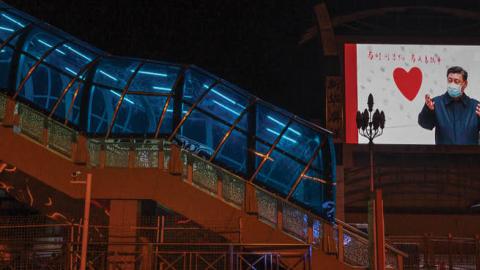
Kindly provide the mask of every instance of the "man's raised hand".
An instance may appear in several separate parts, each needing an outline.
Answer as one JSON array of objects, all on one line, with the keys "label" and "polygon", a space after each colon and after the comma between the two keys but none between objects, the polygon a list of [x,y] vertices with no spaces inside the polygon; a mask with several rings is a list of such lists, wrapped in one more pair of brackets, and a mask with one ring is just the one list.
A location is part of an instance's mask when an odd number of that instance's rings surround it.
[{"label": "man's raised hand", "polygon": [[480,102],[479,104],[477,104],[476,110],[476,114],[479,118],[480,116]]},{"label": "man's raised hand", "polygon": [[[434,111],[435,102],[432,99],[429,94],[426,94],[425,97],[425,103],[428,108],[430,111]],[[479,111],[480,107],[480,106],[477,106],[477,114],[479,114],[480,110]]]}]

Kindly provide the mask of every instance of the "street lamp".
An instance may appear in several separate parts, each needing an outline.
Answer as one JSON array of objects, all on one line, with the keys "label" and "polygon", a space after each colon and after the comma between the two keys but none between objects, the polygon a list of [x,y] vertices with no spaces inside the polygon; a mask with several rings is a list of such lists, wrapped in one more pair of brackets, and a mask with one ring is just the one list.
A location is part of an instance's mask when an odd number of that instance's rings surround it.
[{"label": "street lamp", "polygon": [[82,236],[81,257],[80,270],[86,270],[87,262],[88,241],[90,209],[91,201],[92,174],[87,172],[86,180],[76,180],[82,173],[78,171],[73,173],[72,174],[72,179],[69,183],[76,184],[86,184],[85,192],[84,213],[82,232]]},{"label": "street lamp", "polygon": [[357,127],[359,134],[369,140],[370,172],[370,192],[368,208],[368,224],[369,246],[369,261],[370,269],[375,270],[381,270],[385,269],[385,248],[384,225],[382,190],[375,187],[374,176],[373,143],[374,139],[382,135],[385,124],[385,116],[384,112],[377,109],[373,111],[374,100],[372,94],[369,94],[367,103],[368,107],[363,112],[357,111],[356,120]]}]

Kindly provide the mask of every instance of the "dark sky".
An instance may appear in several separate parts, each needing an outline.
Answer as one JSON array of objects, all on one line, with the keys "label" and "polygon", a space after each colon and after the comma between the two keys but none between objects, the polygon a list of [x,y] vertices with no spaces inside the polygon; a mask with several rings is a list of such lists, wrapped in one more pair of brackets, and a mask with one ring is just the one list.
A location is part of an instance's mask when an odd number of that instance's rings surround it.
[{"label": "dark sky", "polygon": [[105,51],[118,55],[146,58],[178,63],[195,64],[227,80],[276,105],[308,119],[323,117],[323,81],[321,74],[320,46],[317,39],[303,45],[298,45],[299,40],[308,28],[314,25],[313,2],[309,0],[279,0],[253,1],[207,0],[107,1],[79,0],[75,1],[29,0],[6,0],[5,2],[71,34]]}]

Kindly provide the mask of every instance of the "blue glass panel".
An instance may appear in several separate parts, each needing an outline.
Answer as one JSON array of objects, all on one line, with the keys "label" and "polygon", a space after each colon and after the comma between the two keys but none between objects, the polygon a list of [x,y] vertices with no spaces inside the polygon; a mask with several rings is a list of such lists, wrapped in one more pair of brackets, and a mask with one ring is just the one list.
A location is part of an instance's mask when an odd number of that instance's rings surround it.
[{"label": "blue glass panel", "polygon": [[307,163],[310,159],[317,148],[321,142],[321,135],[311,129],[297,123],[293,122],[289,127],[280,140],[276,147],[279,148],[304,161]]},{"label": "blue glass panel", "polygon": [[[166,101],[168,97],[160,96],[149,96],[126,94],[121,105],[115,120],[113,129],[112,130],[112,134],[120,135],[123,134],[154,135]],[[167,115],[171,117],[171,114]]]},{"label": "blue glass panel", "polygon": [[36,60],[23,54],[21,54],[19,58],[19,65],[17,71],[17,80],[15,83],[15,89],[17,89],[20,83],[25,77],[31,67],[35,64]]},{"label": "blue glass panel", "polygon": [[0,88],[4,89],[9,87],[8,82],[9,84],[10,66],[13,54],[13,49],[12,49],[8,47],[4,47],[0,52]]},{"label": "blue glass panel", "polygon": [[186,70],[185,74],[183,94],[183,99],[192,103],[194,103],[215,81],[215,79],[196,69],[192,68]]},{"label": "blue glass panel", "polygon": [[[13,18],[17,18],[20,20],[14,19],[23,24],[28,22],[41,23],[39,20],[28,14],[21,11],[17,10],[13,8],[9,8],[7,12],[8,15]],[[10,16],[10,14],[12,15],[14,16]]]},{"label": "blue glass panel", "polygon": [[[187,119],[182,126],[178,134],[183,138],[188,140],[190,144],[192,144],[194,148],[194,151],[198,151],[201,155],[209,156],[213,153],[215,148],[224,136],[228,130],[228,126],[221,123],[196,110],[194,110]],[[184,110],[188,110],[186,107]]]},{"label": "blue glass panel", "polygon": [[256,178],[257,181],[274,190],[278,192],[283,195],[287,195],[291,187],[305,166],[291,159],[277,151],[273,151],[269,158],[261,169],[259,173]]},{"label": "blue glass panel", "polygon": [[[242,111],[246,109],[248,103],[248,99],[236,93],[224,85],[219,84],[212,88],[203,100],[198,106],[200,108],[211,113],[224,120],[231,124],[241,115]],[[246,115],[245,114],[240,122],[236,126],[246,131],[248,124]]]},{"label": "blue glass panel", "polygon": [[162,124],[160,128],[160,134],[165,134],[163,135],[169,134],[172,132],[173,126],[173,115],[174,101],[175,100],[171,99],[167,108]]},{"label": "blue glass panel", "polygon": [[61,46],[53,53],[46,57],[44,61],[49,63],[57,67],[61,70],[68,73],[73,76],[76,76],[79,71],[86,65],[95,59],[96,56],[86,50],[71,43],[68,43]]},{"label": "blue glass panel", "polygon": [[81,103],[82,98],[84,89],[83,88],[83,84],[76,82],[69,88],[64,97],[61,101],[54,113],[55,116],[60,119],[67,119],[69,123],[74,124],[72,125],[78,126],[79,122],[79,119]]},{"label": "blue glass panel", "polygon": [[28,24],[28,22],[21,18],[17,17],[17,16],[10,13],[4,12],[6,11],[1,11],[0,14],[0,39],[3,41],[7,39],[15,32],[26,27]]},{"label": "blue glass panel", "polygon": [[259,102],[257,105],[256,130],[256,136],[262,139],[267,142],[272,144],[279,135],[284,127],[288,122],[288,118],[277,112],[274,111]]},{"label": "blue glass panel", "polygon": [[90,92],[89,105],[88,119],[87,128],[88,133],[96,135],[106,134],[112,119],[115,108],[122,94],[118,91],[102,87],[97,86],[93,86]]},{"label": "blue glass panel", "polygon": [[293,200],[312,210],[318,214],[323,214],[322,204],[328,199],[327,194],[326,184],[320,181],[324,179],[320,172],[313,170],[308,171],[305,178],[300,182],[292,196]]},{"label": "blue glass panel", "polygon": [[247,145],[247,136],[239,131],[233,130],[231,134],[225,142],[218,153],[215,159],[216,162],[242,175],[246,175],[246,161],[248,152]]},{"label": "blue glass panel", "polygon": [[328,175],[332,181],[336,181],[336,162],[335,149],[334,145],[333,138],[330,134],[328,137],[328,147],[326,147],[325,156],[324,160],[325,168],[329,168]]},{"label": "blue glass panel", "polygon": [[[314,160],[311,165],[311,168],[315,169],[319,171],[324,172],[325,170],[325,166],[324,151],[326,150],[322,149],[321,149],[317,155],[317,156]],[[327,157],[328,159],[328,156]]]},{"label": "blue glass panel", "polygon": [[134,91],[154,93],[165,94],[170,94],[180,71],[180,67],[171,65],[156,64],[150,63],[145,63],[141,68],[132,82],[129,88],[129,91]]},{"label": "blue glass panel", "polygon": [[93,81],[100,84],[114,88],[122,90],[125,86],[128,81],[133,74],[134,70],[138,67],[139,62],[133,61],[117,58],[109,58],[101,60],[96,70]]},{"label": "blue glass panel", "polygon": [[254,152],[255,156],[255,168],[257,168],[263,159],[264,156],[266,155],[270,148],[270,146],[268,146],[262,143],[258,142],[256,142],[256,148]]},{"label": "blue glass panel", "polygon": [[[60,38],[37,28],[30,33],[24,43],[23,50],[29,53],[35,57],[35,58],[40,59],[44,54],[44,53],[48,51],[62,41]],[[65,54],[64,49],[60,47],[51,52],[53,54],[58,54],[62,55]]]},{"label": "blue glass panel", "polygon": [[26,82],[20,92],[20,96],[36,104],[40,108],[48,112],[50,112],[57,101],[61,94],[72,78],[61,73],[42,64],[35,69],[35,70]]}]

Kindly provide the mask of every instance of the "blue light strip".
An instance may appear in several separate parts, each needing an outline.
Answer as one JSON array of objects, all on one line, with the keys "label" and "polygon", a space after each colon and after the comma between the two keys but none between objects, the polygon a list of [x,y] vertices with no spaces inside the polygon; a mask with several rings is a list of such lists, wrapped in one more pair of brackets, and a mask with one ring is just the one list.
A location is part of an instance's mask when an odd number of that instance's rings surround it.
[{"label": "blue light strip", "polygon": [[164,91],[171,91],[171,88],[157,86],[153,86],[153,89]]},{"label": "blue light strip", "polygon": [[229,98],[224,95],[213,89],[210,91],[212,92],[223,98],[231,103],[235,105],[236,104],[238,104],[235,101]]},{"label": "blue light strip", "polygon": [[[282,138],[290,141],[294,143],[297,143],[297,141],[285,135],[283,135]],[[278,136],[280,135],[280,133],[273,130],[269,128],[265,129],[269,132]]]},{"label": "blue light strip", "polygon": [[7,15],[2,13],[1,15],[5,18],[18,25],[22,27],[22,28],[26,26],[24,25],[23,24],[19,22]]},{"label": "blue light strip", "polygon": [[[173,112],[173,109],[167,109],[166,112]],[[188,111],[182,111],[182,113],[186,114]]]},{"label": "blue light strip", "polygon": [[[112,90],[110,90],[110,92],[117,96],[121,98],[121,95],[118,93]],[[132,104],[136,104],[134,102],[129,99],[125,97],[124,96],[124,100]]]},{"label": "blue light strip", "polygon": [[40,39],[37,39],[39,43],[40,43],[50,48],[53,47],[52,45]]},{"label": "blue light strip", "polygon": [[[283,127],[285,127],[285,124],[274,118],[268,115],[267,118]],[[298,131],[292,128],[289,128],[287,129],[299,136],[303,135]]]},{"label": "blue light strip", "polygon": [[[51,48],[54,47],[50,44],[40,39],[37,39],[38,42],[46,46],[47,47]],[[66,55],[65,52],[62,51],[58,49],[56,49],[54,50],[64,55]]]},{"label": "blue light strip", "polygon": [[240,115],[240,113],[221,103],[215,100],[212,100],[212,102],[218,105],[228,111],[229,111],[234,114],[238,116]]},{"label": "blue light strip", "polygon": [[80,56],[89,61],[92,61],[92,59],[83,54],[78,51],[74,49],[68,45],[65,44],[64,47],[66,47],[66,48]]},{"label": "blue light strip", "polygon": [[[140,71],[142,70],[138,71],[138,73],[149,75],[155,76],[166,77],[167,77],[167,74],[163,73],[152,72],[148,71]],[[133,68],[132,70],[129,71],[134,72]]]},{"label": "blue light strip", "polygon": [[65,71],[66,70],[70,72],[75,75],[77,75],[77,73],[71,69],[67,67],[65,67]]},{"label": "blue light strip", "polygon": [[100,73],[109,78],[115,81],[118,81],[118,79],[111,75],[107,73],[102,70],[99,70]]},{"label": "blue light strip", "polygon": [[[211,91],[212,92],[228,101],[231,103],[240,107],[243,109],[247,108],[246,107],[238,103],[232,99],[226,96],[212,88]],[[203,87],[208,89],[209,87],[208,85],[204,84],[203,83]]]},{"label": "blue light strip", "polygon": [[14,32],[14,29],[9,28],[0,26],[0,30],[6,30],[4,31]]}]

